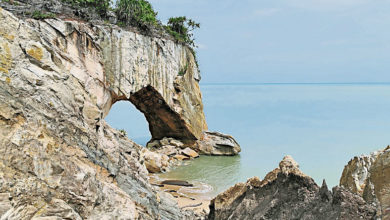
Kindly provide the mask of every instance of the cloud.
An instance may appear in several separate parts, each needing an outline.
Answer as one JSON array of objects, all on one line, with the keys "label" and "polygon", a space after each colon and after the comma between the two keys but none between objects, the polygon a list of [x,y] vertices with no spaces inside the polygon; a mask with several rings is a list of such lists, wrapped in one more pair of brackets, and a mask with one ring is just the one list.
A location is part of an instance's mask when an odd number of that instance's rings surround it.
[{"label": "cloud", "polygon": [[282,10],[279,8],[261,8],[263,9],[258,9],[254,11],[254,15],[258,16],[265,17],[271,16],[277,13]]}]

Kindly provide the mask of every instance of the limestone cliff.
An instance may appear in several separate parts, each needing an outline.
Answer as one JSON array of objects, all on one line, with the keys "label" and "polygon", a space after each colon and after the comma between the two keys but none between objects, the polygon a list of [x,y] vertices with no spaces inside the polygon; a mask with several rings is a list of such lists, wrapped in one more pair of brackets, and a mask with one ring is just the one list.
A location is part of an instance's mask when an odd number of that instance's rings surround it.
[{"label": "limestone cliff", "polygon": [[141,147],[125,137],[105,123],[104,119],[115,101],[127,100],[133,103],[147,118],[153,138],[172,137],[191,144],[202,138],[206,125],[199,86],[200,75],[193,55],[187,47],[168,39],[142,35],[134,31],[125,30],[112,25],[94,24],[74,19],[54,19],[38,20],[18,18],[8,11],[0,7],[0,213],[1,219],[32,219],[47,218],[86,219],[178,219],[193,218],[192,214],[180,210],[167,194],[156,191],[149,183],[143,157],[141,157]]},{"label": "limestone cliff", "polygon": [[386,149],[372,153],[369,155],[364,155],[351,159],[344,169],[340,181],[340,185],[349,188],[350,190],[363,196],[366,201],[377,206],[379,216],[380,216],[384,219],[390,219],[390,145]]}]

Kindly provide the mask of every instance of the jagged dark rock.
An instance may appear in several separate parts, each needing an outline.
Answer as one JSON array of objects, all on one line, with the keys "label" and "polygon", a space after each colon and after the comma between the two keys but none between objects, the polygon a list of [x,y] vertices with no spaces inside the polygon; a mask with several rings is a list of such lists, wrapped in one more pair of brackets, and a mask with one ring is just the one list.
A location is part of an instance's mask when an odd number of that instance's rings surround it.
[{"label": "jagged dark rock", "polygon": [[[272,175],[267,175],[269,179],[261,180],[254,178],[250,179],[247,183],[240,183],[221,194],[211,201],[209,219],[271,219],[327,219],[331,220],[338,219],[376,219],[376,211],[374,207],[366,203],[360,196],[349,191],[341,187],[334,187],[330,193],[327,188],[325,181],[321,188],[315,183],[313,179],[307,176],[300,171],[295,161],[293,161],[291,157],[287,157],[281,162],[278,170],[274,170]],[[277,174],[275,179],[275,172]]]}]

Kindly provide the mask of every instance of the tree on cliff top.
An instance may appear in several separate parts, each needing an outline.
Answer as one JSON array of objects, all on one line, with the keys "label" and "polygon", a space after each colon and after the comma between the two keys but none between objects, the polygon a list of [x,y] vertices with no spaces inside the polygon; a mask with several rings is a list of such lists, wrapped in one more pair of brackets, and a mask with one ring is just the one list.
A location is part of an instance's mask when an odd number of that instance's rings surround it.
[{"label": "tree on cliff top", "polygon": [[[177,42],[190,46],[192,48],[196,47],[193,34],[193,30],[200,27],[200,24],[184,16],[176,17],[170,17],[166,25],[162,25],[160,21],[157,18],[157,13],[152,6],[147,0],[60,0],[69,3],[75,7],[83,7],[94,8],[99,14],[102,19],[107,19],[109,12],[111,11],[115,12],[118,21],[117,24],[121,26],[133,26],[147,32],[155,28],[160,29],[165,29],[167,33],[171,35]],[[36,13],[43,16],[35,16],[36,19],[43,19],[47,18],[46,14],[40,14]],[[116,4],[112,3],[116,1]]]},{"label": "tree on cliff top", "polygon": [[100,16],[105,17],[108,11],[110,10],[111,0],[62,0],[62,1],[70,3],[74,6],[87,7],[91,7],[95,8],[100,15]]},{"label": "tree on cliff top", "polygon": [[182,17],[174,17],[170,18],[165,28],[168,32],[171,35],[179,42],[186,44],[193,47],[196,47],[192,31],[196,29],[196,28],[200,28],[200,24],[184,16],[180,16]]},{"label": "tree on cliff top", "polygon": [[148,1],[144,0],[118,0],[115,11],[117,15],[118,20],[123,23],[129,25],[134,25],[143,28],[147,27],[149,25],[157,25],[158,21],[156,17],[158,13],[154,11],[151,5]]}]

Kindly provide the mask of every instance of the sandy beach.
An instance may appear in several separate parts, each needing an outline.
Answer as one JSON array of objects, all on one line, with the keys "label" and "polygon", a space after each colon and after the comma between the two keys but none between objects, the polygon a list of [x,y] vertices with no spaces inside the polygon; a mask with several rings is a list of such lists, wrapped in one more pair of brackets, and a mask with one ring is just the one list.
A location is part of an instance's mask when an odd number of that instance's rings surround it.
[{"label": "sandy beach", "polygon": [[161,191],[166,192],[172,195],[177,203],[178,203],[179,207],[186,209],[192,210],[196,213],[200,214],[209,212],[209,205],[212,197],[208,190],[204,190],[205,186],[210,187],[202,183],[191,183],[195,185],[191,187],[180,186],[165,184],[161,184],[162,180],[163,181],[167,179],[162,179],[157,176],[157,174],[149,174],[150,179],[149,180],[151,184],[159,188]]}]

